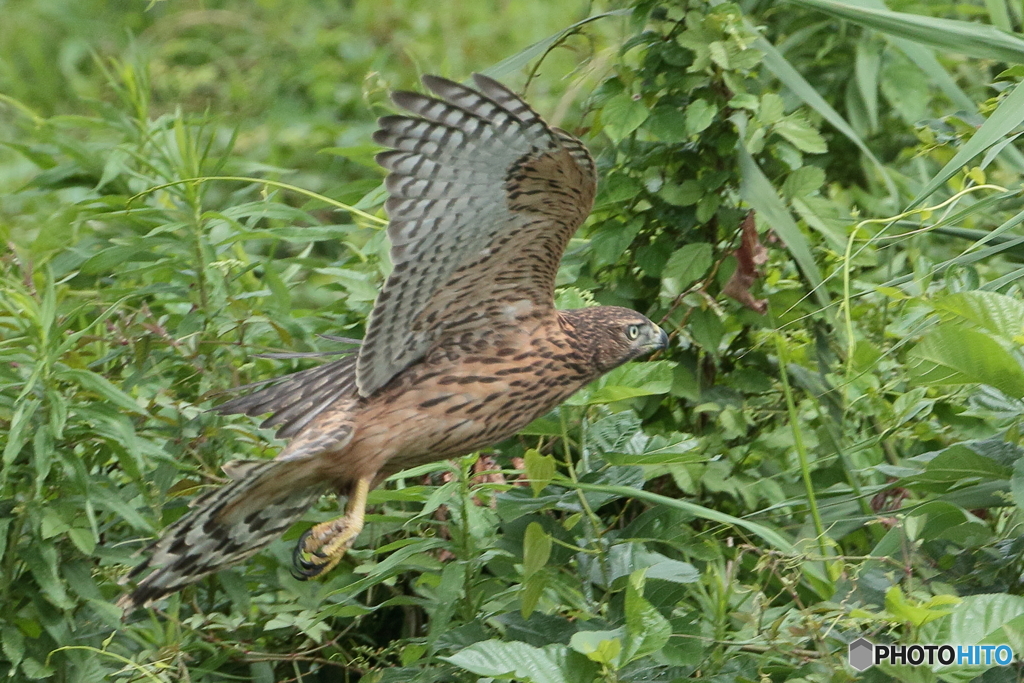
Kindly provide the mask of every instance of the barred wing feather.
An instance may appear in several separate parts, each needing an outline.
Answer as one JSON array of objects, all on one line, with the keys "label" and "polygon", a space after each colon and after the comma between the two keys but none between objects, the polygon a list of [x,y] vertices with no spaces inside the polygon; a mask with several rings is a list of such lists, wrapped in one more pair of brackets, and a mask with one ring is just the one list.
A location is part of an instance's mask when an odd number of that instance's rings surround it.
[{"label": "barred wing feather", "polygon": [[415,115],[382,117],[375,141],[394,150],[377,155],[378,162],[390,171],[385,184],[391,195],[386,204],[394,268],[375,304],[356,364],[356,380],[360,395],[370,396],[447,334],[457,334],[513,310],[550,308],[557,267],[569,239],[589,213],[595,190],[594,164],[582,143],[565,132],[551,128],[515,94],[492,79],[476,74],[477,90],[431,75],[422,80],[437,98],[406,92],[394,93],[394,103]]}]

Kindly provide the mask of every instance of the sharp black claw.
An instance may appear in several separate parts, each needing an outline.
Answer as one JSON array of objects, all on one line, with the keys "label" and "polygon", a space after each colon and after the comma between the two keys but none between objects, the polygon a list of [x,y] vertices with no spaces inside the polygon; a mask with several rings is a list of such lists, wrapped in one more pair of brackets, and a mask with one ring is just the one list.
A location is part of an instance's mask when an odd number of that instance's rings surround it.
[{"label": "sharp black claw", "polygon": [[298,540],[293,551],[293,566],[291,570],[292,576],[298,580],[304,581],[316,577],[322,573],[323,564],[316,564],[305,559],[304,554],[309,554],[326,559],[326,557],[322,555],[316,550],[311,553],[307,553],[303,550],[306,540],[311,533],[312,529],[310,527]]}]

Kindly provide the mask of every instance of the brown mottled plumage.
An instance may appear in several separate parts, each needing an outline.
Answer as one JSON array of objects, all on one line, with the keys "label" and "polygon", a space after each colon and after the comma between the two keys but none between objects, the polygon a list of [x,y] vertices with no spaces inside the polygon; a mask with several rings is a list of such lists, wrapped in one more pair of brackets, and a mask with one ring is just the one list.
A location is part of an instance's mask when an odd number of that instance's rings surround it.
[{"label": "brown mottled plumage", "polygon": [[120,604],[128,613],[212,572],[244,560],[284,532],[322,493],[332,490],[348,496],[346,516],[312,527],[295,548],[297,569],[304,576],[318,576],[335,565],[361,530],[367,492],[391,474],[418,464],[461,455],[505,439],[605,372],[667,344],[665,333],[639,313],[615,306],[556,312],[552,297],[558,264],[570,238],[589,213],[597,184],[593,162],[582,143],[563,131],[549,127],[521,99],[496,81],[475,75],[477,90],[429,75],[422,80],[438,99],[404,91],[393,94],[394,103],[416,116],[384,116],[374,140],[393,149],[376,157],[386,169],[393,269],[370,316],[365,338],[354,355],[289,376],[263,389],[219,406],[220,413],[271,414],[264,424],[277,426],[289,445],[272,461],[237,461],[224,467],[234,481],[195,500],[191,511],[168,528],[129,578],[155,567]]}]

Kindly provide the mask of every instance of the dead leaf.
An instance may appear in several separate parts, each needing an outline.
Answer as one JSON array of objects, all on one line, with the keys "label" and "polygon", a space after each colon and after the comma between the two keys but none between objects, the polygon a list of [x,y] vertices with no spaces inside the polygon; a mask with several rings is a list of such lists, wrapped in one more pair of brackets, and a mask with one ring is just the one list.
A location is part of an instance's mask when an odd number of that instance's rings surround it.
[{"label": "dead leaf", "polygon": [[738,301],[745,306],[762,315],[766,313],[768,303],[766,299],[757,299],[751,294],[750,289],[758,277],[760,268],[767,261],[768,255],[767,249],[760,241],[756,230],[755,211],[749,211],[741,226],[742,233],[741,245],[734,253],[737,259],[737,268],[723,288],[723,293]]}]

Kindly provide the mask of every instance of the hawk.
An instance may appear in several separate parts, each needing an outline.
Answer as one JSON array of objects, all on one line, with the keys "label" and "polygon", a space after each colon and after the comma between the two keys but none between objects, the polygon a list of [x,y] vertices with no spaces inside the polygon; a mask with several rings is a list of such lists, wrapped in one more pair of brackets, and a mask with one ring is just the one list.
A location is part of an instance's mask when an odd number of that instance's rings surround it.
[{"label": "hawk", "polygon": [[436,97],[396,91],[391,100],[410,114],[381,117],[374,140],[389,149],[375,158],[389,172],[386,179],[392,271],[376,301],[357,353],[289,376],[265,388],[219,406],[219,413],[272,414],[263,424],[279,426],[278,435],[290,441],[274,460],[238,460],[224,465],[231,482],[196,499],[187,514],[168,527],[126,581],[154,569],[118,602],[127,614],[213,572],[245,560],[283,533],[323,494],[332,490],[347,499],[344,516],[313,526],[299,539],[295,552],[296,571],[305,578],[321,575],[335,566],[361,531],[368,492],[391,474],[418,464],[459,456],[506,439],[605,372],[668,344],[666,333],[640,313],[613,305],[561,311],[552,302],[556,273],[567,243],[591,210],[596,188],[595,164],[581,140],[547,124],[517,95],[490,77],[474,75],[476,89],[435,76],[424,76],[423,83]]}]

